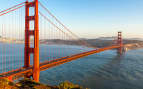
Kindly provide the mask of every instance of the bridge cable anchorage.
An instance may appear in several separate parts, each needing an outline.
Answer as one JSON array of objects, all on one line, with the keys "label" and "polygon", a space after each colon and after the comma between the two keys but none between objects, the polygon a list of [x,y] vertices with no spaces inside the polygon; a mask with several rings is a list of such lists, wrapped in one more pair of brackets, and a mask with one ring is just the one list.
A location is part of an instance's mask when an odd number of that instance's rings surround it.
[{"label": "bridge cable anchorage", "polygon": [[26,5],[24,3],[26,2],[23,2],[10,8],[2,11],[0,12],[0,16],[7,14],[16,10],[23,7],[24,6]]},{"label": "bridge cable anchorage", "polygon": [[65,29],[72,35],[77,39],[87,46],[90,47],[94,47],[95,49],[95,46],[93,46],[87,42],[83,40],[80,39],[77,35],[70,31],[70,29],[64,25],[61,21],[56,18],[45,6],[39,1],[39,6],[40,4],[42,8],[46,10],[45,11],[57,21],[60,25],[64,27],[64,29]]}]

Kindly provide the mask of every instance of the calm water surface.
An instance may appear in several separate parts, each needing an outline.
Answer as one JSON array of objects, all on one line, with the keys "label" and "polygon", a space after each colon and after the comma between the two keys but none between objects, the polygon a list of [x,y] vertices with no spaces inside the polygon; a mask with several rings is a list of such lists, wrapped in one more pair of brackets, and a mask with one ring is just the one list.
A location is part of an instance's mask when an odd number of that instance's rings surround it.
[{"label": "calm water surface", "polygon": [[120,56],[116,54],[116,51],[107,51],[89,56],[75,61],[70,62],[55,68],[50,69],[41,73],[40,81],[44,83],[55,85],[63,81],[67,80],[81,85],[85,87],[87,87],[91,89],[143,89],[143,49],[139,49],[137,50],[131,50]]},{"label": "calm water surface", "polygon": [[[41,72],[40,77],[40,81],[43,83],[47,84],[56,85],[63,81],[67,80],[85,87],[87,87],[91,89],[143,89],[143,49],[140,49],[136,50],[131,50],[127,52],[122,55],[117,55],[115,50],[107,51],[89,56],[87,57],[76,60],[48,70]],[[1,57],[0,66],[0,71],[4,71],[9,69],[9,67],[11,68],[13,67],[18,68],[19,66],[23,66],[24,55],[20,52],[24,52],[24,45],[18,44],[11,44],[13,45],[7,44],[0,44],[0,59]],[[83,51],[87,51],[92,49],[75,46],[73,46],[69,47],[56,45],[52,46],[41,45],[40,49],[40,61],[45,61],[45,59],[56,58],[60,58],[58,57],[69,55],[75,53],[73,52],[79,53]],[[11,64],[13,61],[14,65]],[[14,59],[9,59],[11,57]],[[7,68],[2,68],[5,66]],[[50,55],[52,56],[50,58],[49,54]],[[7,58],[6,59],[6,60],[3,59]],[[20,63],[22,64],[17,64]]]}]

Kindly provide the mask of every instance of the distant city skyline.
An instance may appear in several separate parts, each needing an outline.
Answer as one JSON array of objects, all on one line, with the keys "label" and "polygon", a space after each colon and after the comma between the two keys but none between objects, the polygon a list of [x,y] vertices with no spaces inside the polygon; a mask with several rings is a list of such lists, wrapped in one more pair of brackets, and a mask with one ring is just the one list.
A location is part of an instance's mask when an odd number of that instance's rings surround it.
[{"label": "distant city skyline", "polygon": [[[76,34],[81,38],[89,38],[106,37],[116,36],[117,32],[118,31],[122,31],[125,38],[143,38],[143,10],[143,0],[38,0],[42,3],[60,20]],[[0,4],[0,10],[3,10],[17,4],[18,3],[26,1],[27,0],[2,0]]]}]

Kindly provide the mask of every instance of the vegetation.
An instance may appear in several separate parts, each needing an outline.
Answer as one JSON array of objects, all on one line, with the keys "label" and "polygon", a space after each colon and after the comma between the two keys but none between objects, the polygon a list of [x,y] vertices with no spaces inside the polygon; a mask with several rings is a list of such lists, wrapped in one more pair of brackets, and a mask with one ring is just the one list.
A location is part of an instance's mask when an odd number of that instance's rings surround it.
[{"label": "vegetation", "polygon": [[17,83],[14,83],[10,81],[7,79],[0,79],[0,89],[85,89],[81,87],[81,86],[73,84],[67,81],[64,82],[59,84],[58,86],[51,86],[42,84],[29,79],[21,80]]}]

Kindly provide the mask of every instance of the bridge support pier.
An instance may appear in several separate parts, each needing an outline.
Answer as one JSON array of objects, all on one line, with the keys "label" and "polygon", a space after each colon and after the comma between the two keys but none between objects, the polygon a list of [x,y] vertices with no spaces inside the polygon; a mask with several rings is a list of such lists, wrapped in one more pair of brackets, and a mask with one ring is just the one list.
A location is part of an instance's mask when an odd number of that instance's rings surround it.
[{"label": "bridge support pier", "polygon": [[[25,60],[24,67],[26,68],[30,67],[30,54],[33,54],[34,58],[33,56],[34,59],[33,60],[33,79],[38,82],[39,82],[40,71],[39,62],[39,22],[38,7],[38,0],[34,0],[33,2],[28,2],[28,0],[26,1],[25,10],[26,10],[25,13],[26,13],[25,16]],[[35,12],[34,16],[29,16],[29,8],[32,7],[34,8],[34,12]],[[34,46],[33,48],[31,47],[30,46],[30,36],[33,36],[34,38]],[[30,21],[33,21],[34,23],[34,28],[35,29],[30,29],[30,25],[33,25],[33,24],[30,24]],[[28,78],[28,75],[27,76]]]},{"label": "bridge support pier", "polygon": [[118,32],[118,37],[117,44],[121,47],[117,49],[118,54],[122,54],[123,52],[123,45],[122,36],[122,32]]}]

